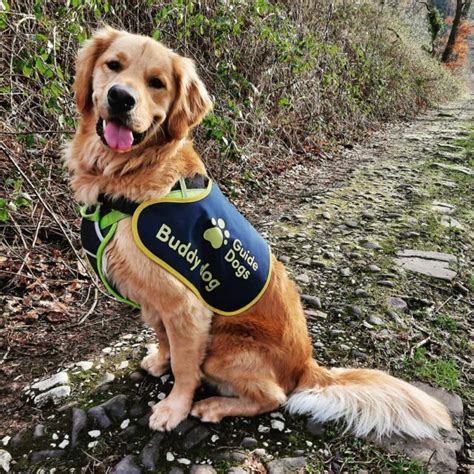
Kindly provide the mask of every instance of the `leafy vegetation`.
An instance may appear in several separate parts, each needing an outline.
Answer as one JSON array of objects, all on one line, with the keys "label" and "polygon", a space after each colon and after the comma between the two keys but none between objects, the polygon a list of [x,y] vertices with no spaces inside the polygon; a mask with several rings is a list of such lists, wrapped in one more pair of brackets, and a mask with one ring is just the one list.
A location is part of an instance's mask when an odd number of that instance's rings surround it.
[{"label": "leafy vegetation", "polygon": [[[38,130],[73,130],[75,118],[71,89],[75,53],[79,44],[103,23],[154,37],[197,61],[202,75],[215,99],[215,112],[207,117],[196,138],[211,168],[220,177],[236,177],[242,169],[254,168],[251,182],[287,163],[289,153],[302,158],[338,143],[349,143],[381,122],[409,115],[458,91],[458,84],[426,51],[430,42],[430,28],[424,7],[390,6],[371,0],[333,5],[329,0],[316,0],[310,7],[301,2],[283,2],[234,0],[230,3],[223,0],[118,1],[72,0],[62,3],[23,0],[13,3],[1,0],[0,15],[0,30],[4,39],[9,74],[3,76],[0,88],[7,129],[30,134]],[[33,134],[27,141],[28,146],[38,145],[39,137]],[[422,23],[422,27],[410,20],[409,14]]]},{"label": "leafy vegetation", "polygon": [[411,362],[412,368],[417,378],[431,382],[438,386],[451,390],[455,390],[459,385],[459,371],[454,361],[455,360],[431,360],[428,356],[427,350],[424,348],[419,348],[415,353],[412,361]]}]

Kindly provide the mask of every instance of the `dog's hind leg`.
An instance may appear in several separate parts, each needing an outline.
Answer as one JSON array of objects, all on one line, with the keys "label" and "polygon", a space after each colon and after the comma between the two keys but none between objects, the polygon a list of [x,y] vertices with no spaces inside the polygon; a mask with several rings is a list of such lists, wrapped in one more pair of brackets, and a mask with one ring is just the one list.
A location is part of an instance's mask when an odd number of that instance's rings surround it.
[{"label": "dog's hind leg", "polygon": [[253,416],[274,410],[287,400],[285,392],[277,382],[269,366],[260,358],[258,353],[247,352],[227,360],[214,356],[205,360],[203,371],[208,379],[214,383],[225,393],[230,393],[236,397],[213,397],[196,402],[192,409],[191,414],[200,418],[205,422],[218,422],[226,416]]},{"label": "dog's hind leg", "polygon": [[142,316],[145,322],[154,329],[156,335],[159,343],[158,350],[151,353],[144,357],[141,362],[141,367],[153,376],[158,377],[167,371],[170,366],[170,349],[168,337],[164,326],[156,311],[146,309],[142,308]]}]

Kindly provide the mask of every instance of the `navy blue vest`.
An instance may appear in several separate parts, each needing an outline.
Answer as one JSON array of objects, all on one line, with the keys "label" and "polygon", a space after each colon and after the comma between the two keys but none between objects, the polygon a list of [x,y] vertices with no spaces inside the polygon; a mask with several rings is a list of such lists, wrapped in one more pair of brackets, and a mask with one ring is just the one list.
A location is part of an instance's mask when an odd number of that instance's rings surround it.
[{"label": "navy blue vest", "polygon": [[210,181],[206,189],[189,197],[176,197],[169,195],[161,199],[144,202],[133,213],[132,228],[135,241],[138,246],[148,257],[171,273],[187,286],[213,312],[223,315],[235,315],[243,312],[256,303],[263,294],[269,282],[271,274],[271,253],[267,243],[252,226],[227,199],[215,184]]}]

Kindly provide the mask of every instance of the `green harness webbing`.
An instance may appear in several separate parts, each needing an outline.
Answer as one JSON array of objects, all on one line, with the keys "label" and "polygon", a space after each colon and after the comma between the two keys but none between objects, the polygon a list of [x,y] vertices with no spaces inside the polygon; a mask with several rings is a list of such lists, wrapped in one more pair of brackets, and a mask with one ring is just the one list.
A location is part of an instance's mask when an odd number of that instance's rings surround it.
[{"label": "green harness webbing", "polygon": [[[88,208],[85,206],[80,208],[81,217],[91,222],[97,222],[101,231],[105,230],[105,234],[97,249],[96,256],[96,260],[97,274],[107,290],[114,298],[135,308],[140,308],[139,304],[119,294],[115,288],[111,285],[106,276],[103,267],[103,257],[105,249],[115,234],[120,221],[130,216],[130,215],[114,209],[101,216],[101,204],[98,202],[92,212],[88,212]],[[181,177],[179,180],[180,189],[172,191],[166,196],[180,196],[184,198],[188,198],[190,194],[192,195],[201,191],[197,189],[192,189],[188,190],[186,184],[185,179]]]}]

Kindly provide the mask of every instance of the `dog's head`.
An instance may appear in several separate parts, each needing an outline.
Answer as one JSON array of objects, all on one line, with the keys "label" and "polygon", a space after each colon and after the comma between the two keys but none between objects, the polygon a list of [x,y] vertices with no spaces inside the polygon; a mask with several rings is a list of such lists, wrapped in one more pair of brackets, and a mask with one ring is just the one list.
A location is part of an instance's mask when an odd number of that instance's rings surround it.
[{"label": "dog's head", "polygon": [[86,42],[79,52],[76,65],[76,77],[74,85],[77,107],[80,113],[94,118],[97,132],[106,146],[115,151],[123,153],[144,145],[159,133],[165,133],[168,138],[178,140],[186,137],[190,129],[197,125],[211,108],[211,101],[204,85],[198,76],[193,61],[179,55],[152,39],[108,28],[97,32],[91,39]]}]

